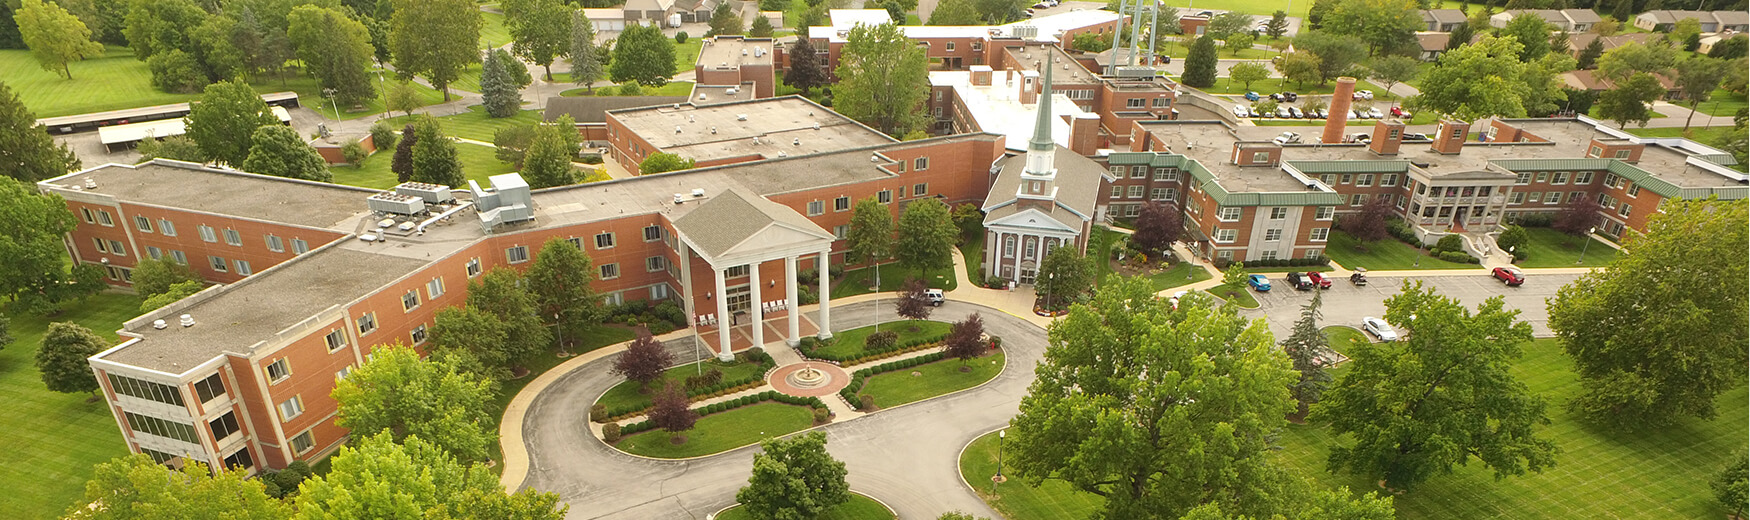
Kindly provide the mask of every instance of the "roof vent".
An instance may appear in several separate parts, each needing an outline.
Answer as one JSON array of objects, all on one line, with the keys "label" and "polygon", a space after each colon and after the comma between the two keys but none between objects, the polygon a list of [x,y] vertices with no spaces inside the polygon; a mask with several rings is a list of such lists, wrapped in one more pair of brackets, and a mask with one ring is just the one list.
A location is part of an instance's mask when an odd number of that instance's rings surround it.
[{"label": "roof vent", "polygon": [[717,133],[717,129],[715,126],[711,126],[713,127],[710,127],[710,132],[711,134],[715,134]]},{"label": "roof vent", "polygon": [[739,88],[729,88],[725,90],[725,93],[731,96],[737,95],[739,92]]},{"label": "roof vent", "polygon": [[736,120],[739,121],[747,121],[748,116],[745,114],[737,114],[736,116]]},{"label": "roof vent", "polygon": [[870,161],[873,163],[877,163],[881,160],[880,159],[879,155],[873,155],[873,153],[870,157]]},{"label": "roof vent", "polygon": [[754,136],[756,137],[753,137],[753,144],[756,145],[760,144],[760,140],[758,136]]},{"label": "roof vent", "polygon": [[185,328],[192,327],[195,323],[194,318],[189,314],[181,314],[179,321],[180,325]]},{"label": "roof vent", "polygon": [[698,95],[698,100],[702,100],[700,101],[706,100],[706,94],[702,93]]},{"label": "roof vent", "polygon": [[780,157],[786,157],[788,156],[787,152],[780,151],[778,155]]},{"label": "roof vent", "polygon": [[793,145],[798,146],[800,145],[800,139],[798,138],[793,138]]},{"label": "roof vent", "polygon": [[154,320],[152,325],[154,329],[161,330],[167,328],[167,322],[162,319]]},{"label": "roof vent", "polygon": [[673,196],[673,203],[677,205],[682,204],[685,199],[685,195],[681,193],[675,193]]},{"label": "roof vent", "polygon": [[690,123],[695,122],[695,116],[693,115],[689,115],[688,118],[688,122]]},{"label": "roof vent", "polygon": [[696,188],[691,191],[693,198],[701,198],[705,196],[705,190],[701,188]]},{"label": "roof vent", "polygon": [[819,130],[821,125],[817,122],[815,122],[811,127],[815,130]]},{"label": "roof vent", "polygon": [[90,189],[97,189],[97,184],[95,178],[87,177],[84,181],[84,188],[89,190]]},{"label": "roof vent", "polygon": [[745,48],[741,50],[741,53],[743,56],[747,56],[749,54],[748,49],[745,49]]},{"label": "roof vent", "polygon": [[675,133],[678,134],[682,133],[682,127],[678,125],[676,126],[675,127]]},{"label": "roof vent", "polygon": [[680,109],[681,107],[682,106],[678,103],[675,103],[671,106],[675,109]]}]

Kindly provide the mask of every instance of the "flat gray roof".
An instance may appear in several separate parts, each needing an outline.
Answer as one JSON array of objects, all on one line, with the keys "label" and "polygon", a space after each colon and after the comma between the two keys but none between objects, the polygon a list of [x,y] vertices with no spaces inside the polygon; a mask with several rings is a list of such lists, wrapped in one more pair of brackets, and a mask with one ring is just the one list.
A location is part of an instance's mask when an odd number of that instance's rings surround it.
[{"label": "flat gray roof", "polygon": [[1098,78],[1086,69],[1065,51],[1055,45],[1042,43],[1030,43],[1008,47],[1004,49],[1020,70],[1034,70],[1043,75],[1043,70],[1039,68],[1048,63],[1054,63],[1058,68],[1053,71],[1052,85],[1085,85],[1098,83]]},{"label": "flat gray roof", "polygon": [[895,142],[891,138],[799,96],[780,97],[700,106],[689,103],[608,111],[611,116],[661,151],[675,154],[701,162],[713,160],[753,156],[772,158],[833,152],[846,149]]},{"label": "flat gray roof", "polygon": [[[1171,131],[1155,132],[1169,147],[1169,152],[1185,155],[1195,160],[1214,175],[1221,186],[1230,192],[1296,192],[1313,191],[1277,167],[1255,166],[1241,167],[1232,163],[1233,145],[1240,141],[1267,141],[1285,131],[1292,131],[1302,134],[1304,140],[1315,133],[1317,129],[1242,126],[1230,131],[1228,127],[1216,121],[1170,124]],[[1299,158],[1295,153],[1300,150],[1284,147],[1283,160],[1291,160]]]},{"label": "flat gray roof", "polygon": [[[108,164],[49,183],[70,189],[77,186],[83,191],[112,195],[126,201],[320,228],[348,227],[360,214],[369,212],[364,199],[378,190],[334,184],[303,181],[204,167],[187,163],[176,166],[161,163],[162,159],[138,165]],[[86,179],[95,180],[96,189],[83,189]]]},{"label": "flat gray roof", "polygon": [[773,40],[769,38],[744,38],[737,36],[721,36],[714,38],[702,39],[701,53],[696,63],[708,69],[721,68],[733,69],[745,66],[771,66],[773,62]]}]

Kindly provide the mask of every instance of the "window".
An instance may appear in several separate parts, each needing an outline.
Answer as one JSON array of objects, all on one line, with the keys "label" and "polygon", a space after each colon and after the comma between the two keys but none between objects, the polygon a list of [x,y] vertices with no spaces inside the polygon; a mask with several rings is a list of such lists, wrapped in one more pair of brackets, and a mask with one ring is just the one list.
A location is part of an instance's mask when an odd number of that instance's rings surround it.
[{"label": "window", "polygon": [[1150,191],[1150,200],[1160,201],[1167,200],[1167,188],[1152,188]]},{"label": "window", "polygon": [[275,252],[283,252],[284,250],[283,238],[268,233],[265,238],[266,243],[269,250]]},{"label": "window", "polygon": [[1241,217],[1242,209],[1238,207],[1221,207],[1218,211],[1218,219],[1222,221],[1229,222],[1238,221]]},{"label": "window", "polygon": [[181,394],[177,388],[172,386],[108,373],[106,375],[112,389],[118,394],[172,405],[180,407],[185,405]]},{"label": "window", "polygon": [[1585,192],[1576,191],[1574,192],[1570,192],[1568,197],[1567,202],[1571,204],[1581,200],[1581,198],[1585,196]]},{"label": "window", "polygon": [[294,238],[292,242],[293,246],[293,250],[295,254],[303,254],[309,251],[308,243],[304,240]]},{"label": "window", "polygon": [[421,302],[418,291],[419,290],[415,289],[404,293],[402,300],[403,302],[404,311],[410,311],[420,306]]},{"label": "window", "polygon": [[824,201],[815,200],[817,201],[812,201],[807,204],[807,214],[810,216],[817,216],[824,213]]},{"label": "window", "polygon": [[1278,255],[1278,251],[1274,250],[1268,250],[1259,252],[1259,260],[1272,260],[1277,259]]},{"label": "window", "polygon": [[834,226],[833,231],[836,239],[843,239],[847,238],[848,234],[848,225],[837,225],[839,226]]},{"label": "window", "polygon": [[159,219],[158,222],[159,232],[166,236],[176,236],[175,228],[172,222],[167,219]]},{"label": "window", "polygon": [[184,265],[188,265],[188,261],[184,252],[180,250],[170,250],[171,255],[176,262]]},{"label": "window", "polygon": [[1545,204],[1553,205],[1560,204],[1562,199],[1562,192],[1548,192]]},{"label": "window", "polygon": [[1135,217],[1139,216],[1142,205],[1140,204],[1127,204],[1123,206],[1123,217]]},{"label": "window", "polygon": [[325,343],[329,352],[332,352],[346,346],[347,344],[346,337],[343,330],[336,329],[325,336]]},{"label": "window", "polygon": [[1268,229],[1265,231],[1264,240],[1267,241],[1277,241],[1281,239],[1282,229]]},{"label": "window", "polygon": [[615,247],[615,234],[611,232],[603,232],[594,236],[595,247],[599,250],[602,249],[607,249]]},{"label": "window", "polygon": [[237,432],[240,428],[235,417],[234,412],[228,411],[223,415],[208,422],[215,441],[222,440]]},{"label": "window", "polygon": [[1360,187],[1371,187],[1373,183],[1373,174],[1359,174],[1357,177],[1355,186]]},{"label": "window", "polygon": [[1525,202],[1526,196],[1526,192],[1516,192],[1511,195],[1509,203],[1514,204],[1521,204]]},{"label": "window", "polygon": [[877,193],[877,202],[883,204],[887,204],[892,202],[892,190],[882,190]]},{"label": "window", "polygon": [[1137,179],[1145,178],[1148,176],[1149,168],[1145,165],[1131,166],[1130,178]]},{"label": "window", "polygon": [[1614,152],[1614,158],[1619,159],[1623,159],[1625,160],[1629,158],[1631,154],[1631,151],[1627,149],[1619,149]]},{"label": "window", "polygon": [[346,379],[354,369],[354,367],[350,365],[344,367],[340,370],[336,372],[335,376],[336,382]]},{"label": "window", "polygon": [[1124,195],[1124,186],[1119,186],[1116,185],[1112,186],[1109,198],[1115,199],[1118,198],[1122,198]]},{"label": "window", "polygon": [[131,269],[114,266],[108,266],[109,278],[112,279],[131,283]]},{"label": "window", "polygon": [[1309,240],[1315,242],[1325,242],[1328,238],[1329,228],[1312,228],[1309,234]]},{"label": "window", "polygon": [[95,214],[91,209],[87,208],[80,208],[81,215],[84,221],[89,224],[95,224]]},{"label": "window", "polygon": [[183,423],[129,412],[125,412],[125,417],[132,431],[178,440],[192,444],[198,444],[200,441],[192,424]]},{"label": "window", "polygon": [[97,223],[107,227],[114,227],[114,221],[112,216],[107,210],[97,210],[96,214],[97,216]]},{"label": "window", "polygon": [[1352,174],[1342,174],[1340,178],[1340,184],[1349,184],[1352,182],[1353,176]]},{"label": "window", "polygon": [[227,228],[224,231],[225,240],[227,244],[234,246],[241,246],[242,242],[239,233],[234,229]]},{"label": "window", "polygon": [[1126,108],[1141,108],[1145,107],[1146,100],[1142,98],[1131,98],[1126,100]]},{"label": "window", "polygon": [[976,51],[982,51],[983,46],[981,41],[973,41],[971,50]]},{"label": "window", "polygon": [[1270,219],[1277,220],[1286,219],[1288,212],[1288,208],[1284,207],[1273,207],[1271,210]]},{"label": "window", "polygon": [[1142,198],[1144,194],[1144,186],[1138,185],[1133,185],[1128,187],[1129,198]]},{"label": "window", "polygon": [[1320,206],[1315,211],[1315,220],[1332,220],[1334,215],[1334,206]]},{"label": "window", "polygon": [[1036,258],[1037,248],[1038,244],[1037,240],[1025,240],[1023,250],[1024,250],[1023,257],[1025,259]]},{"label": "window", "polygon": [[134,219],[137,229],[142,232],[151,233],[153,230],[151,219],[141,216],[136,215]]},{"label": "window", "polygon": [[252,274],[252,270],[250,262],[243,260],[234,260],[233,262],[235,266],[237,274],[247,276]]},{"label": "window", "polygon": [[1578,185],[1588,185],[1592,183],[1593,172],[1576,172],[1574,179],[1573,184]]},{"label": "window", "polygon": [[850,199],[846,196],[841,196],[834,199],[834,212],[840,212],[847,211],[850,207]]},{"label": "window", "polygon": [[1159,97],[1154,99],[1153,100],[1152,106],[1158,108],[1162,108],[1169,107],[1171,103],[1171,99],[1163,97]]},{"label": "window", "polygon": [[1383,174],[1380,180],[1380,186],[1387,187],[1392,187],[1397,185],[1398,174]]},{"label": "window", "polygon": [[1615,188],[1621,188],[1622,179],[1617,175],[1610,173],[1606,173],[1603,179],[1604,185]]},{"label": "window", "polygon": [[271,383],[277,383],[287,378],[290,374],[288,362],[285,358],[281,358],[266,366],[264,370]]},{"label": "window", "polygon": [[1350,206],[1360,206],[1366,203],[1367,198],[1367,194],[1352,194],[1350,200]]},{"label": "window", "polygon": [[1618,214],[1622,217],[1628,217],[1632,211],[1632,207],[1627,204],[1622,204],[1619,208]]},{"label": "window", "polygon": [[163,252],[160,248],[153,246],[147,246],[147,250],[149,258],[156,260],[161,260],[163,256]]},{"label": "window", "polygon": [[920,157],[913,160],[914,164],[913,169],[919,171],[927,169],[929,165],[929,161],[927,157]]},{"label": "window", "polygon": [[301,396],[295,396],[277,405],[283,421],[289,421],[303,413],[304,409],[301,400]]},{"label": "window", "polygon": [[1541,201],[1542,193],[1540,192],[1530,192],[1527,197],[1527,201],[1530,203],[1538,203]]},{"label": "window", "polygon": [[1532,173],[1528,172],[1517,172],[1516,177],[1515,184],[1523,185],[1531,183]]},{"label": "window", "polygon": [[928,185],[924,183],[913,184],[912,191],[912,196],[915,197],[924,196],[928,191]]},{"label": "window", "polygon": [[109,253],[108,242],[101,238],[93,238],[93,242],[95,247],[98,252],[103,253]]},{"label": "window", "polygon": [[1589,157],[1599,157],[1602,153],[1602,147],[1598,146],[1592,146],[1589,151]]},{"label": "window", "polygon": [[411,330],[410,337],[414,345],[424,344],[428,336],[426,325],[422,323]]},{"label": "window", "polygon": [[207,242],[217,242],[217,237],[215,231],[212,227],[204,225],[197,225],[197,227],[201,240]]},{"label": "window", "polygon": [[357,324],[360,336],[366,335],[376,330],[377,324],[374,312],[361,315],[357,320]]},{"label": "window", "polygon": [[481,263],[479,257],[473,257],[468,260],[465,265],[465,269],[467,277],[472,278],[478,276],[481,272]]},{"label": "window", "polygon": [[1270,160],[1270,156],[1269,152],[1255,152],[1252,161],[1254,163],[1268,163]]},{"label": "window", "polygon": [[1569,172],[1556,172],[1550,184],[1555,184],[1559,185],[1568,183]]},{"label": "window", "polygon": [[1223,250],[1217,252],[1216,256],[1218,259],[1231,261],[1233,257],[1233,250]]},{"label": "window", "polygon": [[1015,254],[1016,244],[1017,239],[1014,235],[1004,236],[1004,257],[1008,257],[1012,258]]},{"label": "window", "polygon": [[1549,176],[1549,172],[1536,172],[1535,182],[1539,183],[1543,183],[1547,182]]},{"label": "window", "polygon": [[1166,200],[1173,201],[1177,201],[1177,190],[1174,188],[1166,188]]},{"label": "window", "polygon": [[604,280],[609,280],[618,278],[620,275],[618,265],[617,263],[611,263],[609,264],[604,264],[599,267],[600,275],[599,279]]},{"label": "window", "polygon": [[126,250],[124,245],[119,241],[113,240],[109,240],[109,252],[115,255],[122,256],[126,256]]},{"label": "window", "polygon": [[1218,229],[1216,231],[1215,238],[1216,242],[1223,243],[1233,243],[1237,238],[1237,229]]},{"label": "window", "polygon": [[224,458],[224,463],[227,468],[235,468],[247,470],[253,467],[253,462],[247,447],[238,449],[238,451]]},{"label": "window", "polygon": [[507,261],[512,264],[527,262],[529,258],[527,246],[516,246],[506,249]]},{"label": "window", "polygon": [[227,261],[221,257],[209,256],[209,262],[212,270],[219,272],[227,272]]},{"label": "window", "polygon": [[290,443],[293,451],[300,454],[308,451],[314,447],[313,439],[310,432],[306,431],[292,438]]},{"label": "window", "polygon": [[442,277],[436,277],[426,283],[427,299],[435,299],[444,294],[445,290],[444,283]]},{"label": "window", "polygon": [[647,258],[646,263],[647,272],[656,272],[665,271],[667,268],[667,262],[665,257],[661,256],[653,256]]},{"label": "window", "polygon": [[1324,185],[1330,186],[1335,185],[1337,177],[1335,174],[1325,174],[1320,176],[1320,180]]},{"label": "window", "polygon": [[140,447],[140,453],[149,455],[156,464],[167,465],[171,461],[182,457],[147,448]]},{"label": "window", "polygon": [[1120,178],[1124,177],[1124,166],[1109,166],[1109,170],[1113,176]]},{"label": "window", "polygon": [[1628,184],[1628,187],[1626,191],[1626,195],[1632,197],[1636,197],[1640,191],[1639,183]]}]

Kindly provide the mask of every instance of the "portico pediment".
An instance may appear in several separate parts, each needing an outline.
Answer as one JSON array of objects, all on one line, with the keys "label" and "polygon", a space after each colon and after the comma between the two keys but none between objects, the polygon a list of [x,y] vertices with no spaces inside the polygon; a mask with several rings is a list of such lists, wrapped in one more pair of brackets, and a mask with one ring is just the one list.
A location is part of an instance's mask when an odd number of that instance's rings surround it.
[{"label": "portico pediment", "polygon": [[1016,212],[1012,214],[989,220],[985,223],[987,228],[994,227],[1029,230],[1039,232],[1049,232],[1079,234],[1081,229],[1070,227],[1049,215],[1036,209],[1028,208]]}]

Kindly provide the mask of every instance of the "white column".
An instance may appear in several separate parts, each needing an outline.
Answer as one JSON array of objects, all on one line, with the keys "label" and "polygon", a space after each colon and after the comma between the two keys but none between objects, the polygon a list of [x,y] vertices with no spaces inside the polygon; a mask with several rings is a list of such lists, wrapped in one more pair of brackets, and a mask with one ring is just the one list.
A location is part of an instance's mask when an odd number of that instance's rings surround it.
[{"label": "white column", "polygon": [[715,290],[714,297],[716,301],[719,350],[718,356],[720,360],[727,362],[733,360],[730,329],[731,324],[726,293],[726,282],[723,270],[715,266],[711,266],[714,272]]},{"label": "white column", "polygon": [[821,339],[829,339],[833,336],[830,325],[830,293],[828,267],[830,260],[830,250],[824,250],[819,253],[819,259],[817,263],[817,270],[820,274],[819,279],[819,332],[816,336]]},{"label": "white column", "polygon": [[751,303],[750,308],[753,318],[752,338],[754,347],[763,348],[764,344],[763,324],[764,318],[764,301],[762,297],[762,288],[765,283],[760,277],[760,261],[754,261],[749,263],[749,278]]},{"label": "white column", "polygon": [[799,323],[800,317],[798,291],[796,279],[798,268],[798,258],[794,256],[789,256],[784,259],[785,270],[786,292],[787,335],[785,341],[788,346],[795,347],[799,345]]}]

